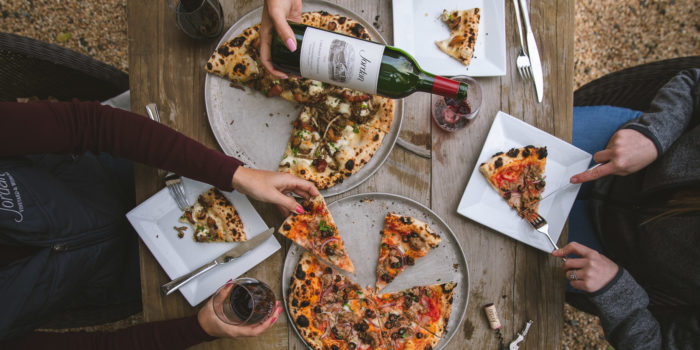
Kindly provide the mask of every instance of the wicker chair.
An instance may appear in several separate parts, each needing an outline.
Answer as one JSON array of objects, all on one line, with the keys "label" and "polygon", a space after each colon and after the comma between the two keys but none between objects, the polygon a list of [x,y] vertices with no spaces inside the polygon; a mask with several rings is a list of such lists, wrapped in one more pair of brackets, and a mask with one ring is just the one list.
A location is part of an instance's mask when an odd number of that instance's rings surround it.
[{"label": "wicker chair", "polygon": [[[67,49],[40,41],[8,33],[0,33],[0,101],[15,101],[19,98],[29,98],[36,97],[43,101],[51,97],[63,101],[75,99],[89,101],[103,101],[127,91],[129,87],[128,75],[112,66]],[[59,314],[45,323],[41,328],[68,328],[99,324],[123,319],[141,311],[141,302],[130,302],[132,303],[108,306],[97,309],[81,309],[73,308]]]},{"label": "wicker chair", "polygon": [[36,97],[43,100],[50,96],[59,100],[70,100],[74,98],[81,100],[95,100],[102,101],[117,95],[129,89],[128,75],[118,69],[89,57],[61,47],[36,40],[8,33],[0,33],[0,92],[0,101],[16,101],[17,98]]},{"label": "wicker chair", "polygon": [[[646,111],[658,90],[683,69],[692,68],[700,68],[700,56],[687,57],[664,60],[633,67],[609,74],[586,84],[574,92],[574,106],[583,106],[606,105],[621,107],[642,111]],[[596,309],[583,294],[567,293],[566,300],[569,304],[587,313],[596,314]]]}]

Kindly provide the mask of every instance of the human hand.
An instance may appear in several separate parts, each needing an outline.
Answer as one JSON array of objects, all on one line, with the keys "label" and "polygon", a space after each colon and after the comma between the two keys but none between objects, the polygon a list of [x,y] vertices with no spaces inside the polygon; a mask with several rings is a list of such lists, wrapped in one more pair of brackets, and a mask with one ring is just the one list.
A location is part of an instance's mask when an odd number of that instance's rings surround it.
[{"label": "human hand", "polygon": [[263,7],[260,32],[260,48],[261,62],[266,69],[275,77],[283,79],[288,78],[285,73],[275,70],[272,65],[270,49],[272,34],[272,30],[275,30],[286,45],[289,50],[293,52],[297,49],[297,43],[293,32],[287,21],[287,19],[297,22],[301,22],[301,12],[302,4],[301,0],[266,0]]},{"label": "human hand", "polygon": [[[615,276],[618,272],[619,268],[617,264],[603,255],[594,250],[576,242],[571,242],[564,247],[553,252],[552,255],[556,257],[565,257],[572,253],[580,256],[580,258],[573,258],[569,257],[562,265],[566,278],[569,279],[572,287],[591,293],[599,290],[608,284]],[[576,279],[571,279],[573,272]]]},{"label": "human hand", "polygon": [[253,169],[241,166],[235,172],[232,179],[232,187],[242,193],[248,195],[260,201],[276,204],[285,216],[291,211],[302,213],[304,212],[303,207],[297,203],[293,197],[286,195],[292,192],[302,197],[307,199],[311,197],[320,195],[319,191],[311,182],[301,179],[290,174],[277,172]]},{"label": "human hand", "polygon": [[199,323],[204,331],[211,336],[232,338],[243,337],[249,337],[256,336],[264,332],[273,325],[278,318],[282,309],[279,301],[276,302],[275,311],[267,320],[259,324],[251,326],[236,326],[225,323],[218,318],[214,311],[212,298],[211,297],[198,313],[197,317]]},{"label": "human hand", "polygon": [[593,157],[594,161],[604,164],[593,169],[574,175],[570,180],[571,183],[579,183],[591,181],[610,174],[621,175],[628,175],[637,171],[647,166],[657,158],[658,152],[652,140],[635,130],[629,129],[621,129],[614,133],[610,139],[605,149],[598,152]]}]

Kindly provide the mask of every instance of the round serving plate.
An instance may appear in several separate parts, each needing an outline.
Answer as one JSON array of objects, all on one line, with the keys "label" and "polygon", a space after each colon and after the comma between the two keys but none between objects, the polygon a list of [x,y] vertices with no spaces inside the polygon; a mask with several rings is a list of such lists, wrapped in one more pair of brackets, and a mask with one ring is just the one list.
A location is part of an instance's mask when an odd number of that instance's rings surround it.
[{"label": "round serving plate", "polygon": [[[350,277],[363,287],[374,287],[376,280],[376,271],[381,237],[379,231],[383,229],[385,215],[389,212],[410,216],[425,222],[442,238],[441,244],[416,262],[415,266],[409,266],[380,293],[399,291],[417,286],[454,282],[458,283],[453,295],[452,310],[446,333],[437,346],[436,350],[444,348],[449,342],[461,324],[466,313],[469,293],[469,279],[467,261],[457,238],[447,224],[434,211],[411,199],[397,195],[385,193],[366,193],[346,197],[329,204],[328,207],[335,221],[348,253],[354,264],[356,273]],[[290,247],[285,260],[282,275],[282,291],[284,306],[291,323],[299,336],[297,328],[289,313],[287,300],[291,278],[304,249],[295,244]]]},{"label": "round serving plate", "polygon": [[[259,92],[249,88],[233,87],[228,80],[212,74],[207,74],[205,81],[205,102],[209,122],[216,140],[225,153],[241,160],[248,166],[259,169],[276,171],[281,160],[290,136],[292,128],[291,122],[297,119],[301,111],[301,105],[295,104],[278,97],[270,98]],[[393,123],[390,132],[386,134],[381,145],[368,163],[342,183],[321,191],[325,198],[348,191],[359,185],[371,176],[380,168],[391,152],[398,137],[403,115],[403,99],[396,101],[396,108]],[[336,4],[317,0],[303,1],[303,11],[326,11],[333,14],[339,14],[358,21],[365,27],[374,41],[387,43],[374,27],[357,14]],[[247,28],[260,22],[262,6],[243,16],[229,28],[218,43],[217,47],[239,34]]]}]

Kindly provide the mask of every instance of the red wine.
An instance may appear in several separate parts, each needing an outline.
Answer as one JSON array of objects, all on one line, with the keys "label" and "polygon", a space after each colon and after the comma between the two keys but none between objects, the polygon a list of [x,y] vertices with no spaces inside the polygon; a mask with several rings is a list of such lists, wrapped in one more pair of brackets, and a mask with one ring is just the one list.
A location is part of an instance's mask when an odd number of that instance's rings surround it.
[{"label": "red wine", "polygon": [[290,52],[280,37],[274,32],[271,47],[271,59],[274,67],[278,70],[331,84],[394,98],[401,98],[418,91],[430,92],[434,94],[461,99],[467,98],[468,84],[424,72],[410,55],[400,49],[296,23],[290,22],[299,48],[295,52]]},{"label": "red wine", "polygon": [[256,282],[235,285],[231,292],[229,299],[230,306],[233,313],[239,320],[243,321],[247,324],[254,324],[262,321],[271,315],[274,310],[276,300],[273,292],[264,283]]}]

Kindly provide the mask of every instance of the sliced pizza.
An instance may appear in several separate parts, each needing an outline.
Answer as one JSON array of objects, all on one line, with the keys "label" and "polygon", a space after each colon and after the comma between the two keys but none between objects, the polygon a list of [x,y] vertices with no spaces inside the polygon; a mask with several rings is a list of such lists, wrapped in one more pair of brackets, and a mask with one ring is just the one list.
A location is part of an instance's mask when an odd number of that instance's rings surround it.
[{"label": "sliced pizza", "polygon": [[536,147],[529,145],[522,148],[513,148],[505,153],[499,152],[493,155],[490,159],[479,166],[480,171],[491,185],[507,202],[521,216],[537,212],[540,198],[545,186],[545,174],[547,151],[547,147]]},{"label": "sliced pizza", "polygon": [[475,46],[477,38],[480,15],[480,8],[473,8],[468,10],[458,10],[450,11],[444,10],[441,18],[448,26],[450,30],[450,38],[440,41],[436,41],[436,45],[443,51],[468,66],[473,56]]},{"label": "sliced pizza", "polygon": [[441,241],[441,237],[424,222],[414,218],[393,213],[388,213],[385,217],[385,224],[381,234],[381,240],[378,265],[377,266],[377,278],[376,287],[378,292],[391,282],[408,266],[414,265],[417,260],[425,255],[432,249],[437,247]]},{"label": "sliced pizza", "polygon": [[[290,282],[288,294],[288,307],[291,317],[304,340],[314,349],[325,349],[323,341],[331,332],[338,319],[339,313],[343,312],[345,305],[350,301],[366,297],[368,293],[361,287],[342,274],[317,259],[308,252],[304,252],[300,258]],[[350,316],[346,313],[345,317]]]},{"label": "sliced pizza", "polygon": [[395,304],[393,301],[386,303],[379,302],[376,311],[379,313],[382,325],[382,336],[386,344],[388,349],[397,350],[432,350],[439,342],[441,338],[425,330],[407,316],[403,310],[403,306]]},{"label": "sliced pizza", "polygon": [[199,196],[195,204],[186,210],[180,218],[180,221],[190,224],[194,230],[193,239],[198,242],[225,242],[244,241],[247,239],[241,219],[237,211],[231,202],[216,188],[212,188]]},{"label": "sliced pizza", "polygon": [[[283,80],[277,79],[264,69],[259,60],[259,24],[246,29],[238,36],[221,45],[213,54],[206,65],[207,71],[262,92],[268,97],[277,96],[304,106],[299,118],[293,122],[293,130],[278,169],[313,182],[321,190],[341,183],[368,163],[381,144],[385,135],[390,131],[396,106],[394,100],[299,77],[293,77]],[[370,39],[367,31],[360,23],[343,16],[322,12],[302,13],[302,23],[364,39]]]},{"label": "sliced pizza", "polygon": [[322,196],[320,195],[305,201],[302,205],[306,212],[302,214],[291,214],[283,223],[278,232],[303,247],[309,250],[318,257],[327,261],[343,270],[354,273],[354,266],[348,255],[343,241],[339,234],[338,230]]},{"label": "sliced pizza", "polygon": [[382,307],[390,306],[396,309],[400,309],[404,316],[438,337],[442,337],[446,333],[453,302],[453,294],[456,283],[439,284],[413,287],[403,291],[392,293],[388,293],[375,297],[376,303]]}]

